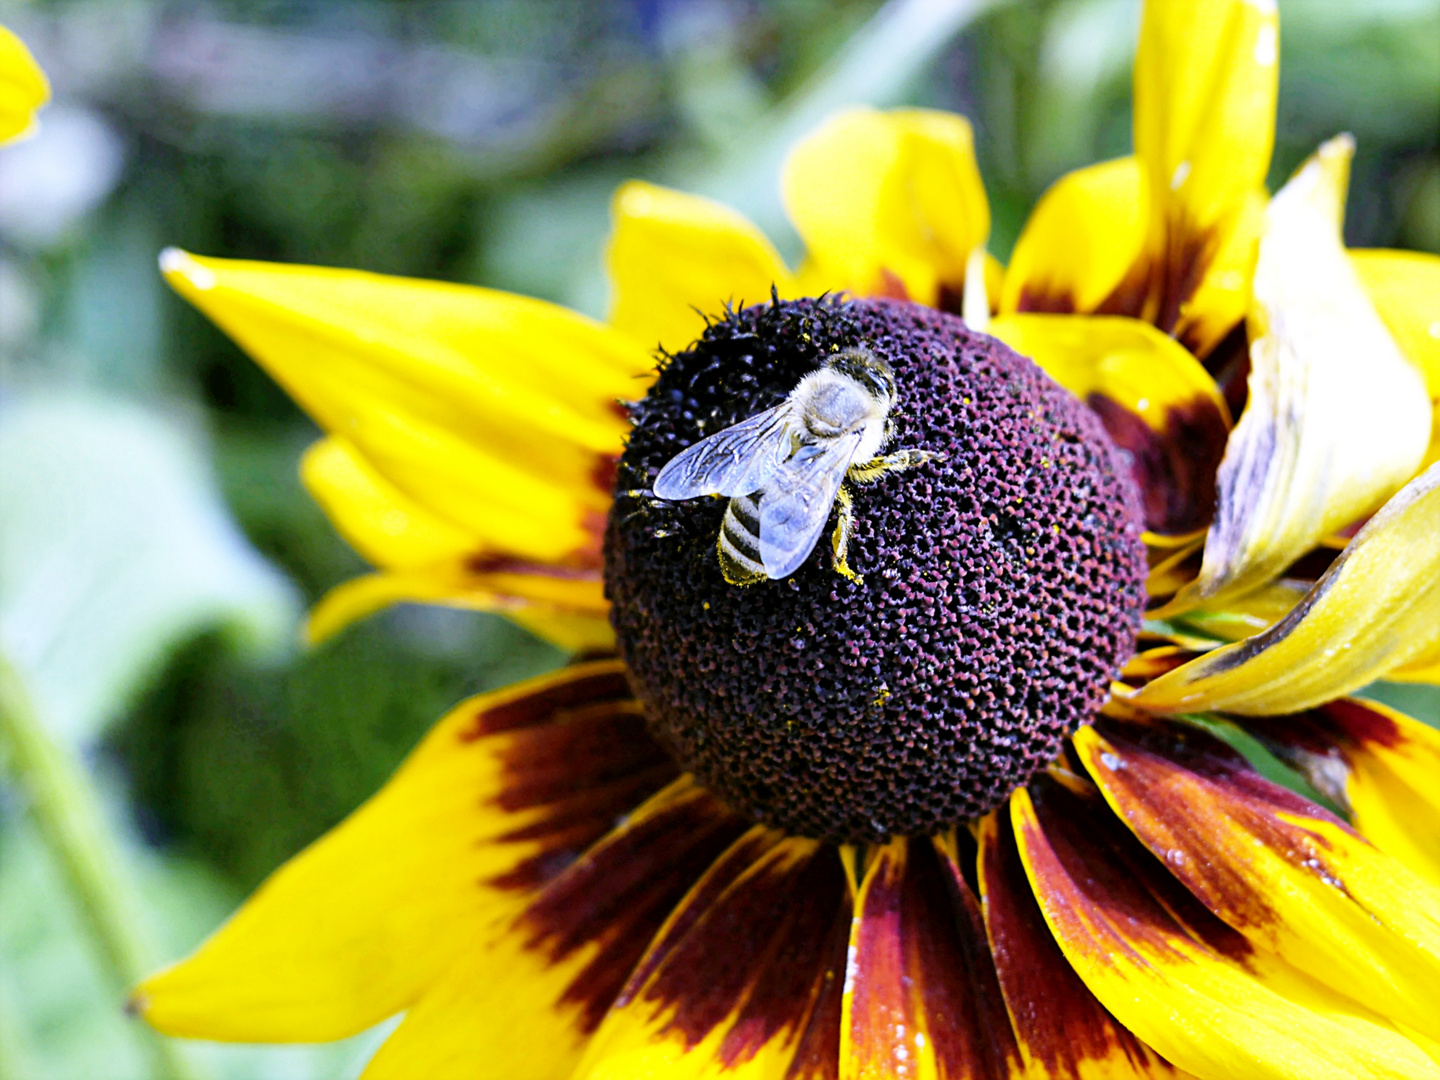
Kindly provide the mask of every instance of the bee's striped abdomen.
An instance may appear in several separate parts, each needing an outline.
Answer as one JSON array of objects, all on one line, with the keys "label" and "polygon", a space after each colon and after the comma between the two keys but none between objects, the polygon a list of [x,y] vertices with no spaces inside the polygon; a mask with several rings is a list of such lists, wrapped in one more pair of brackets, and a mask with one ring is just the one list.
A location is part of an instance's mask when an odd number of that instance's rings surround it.
[{"label": "bee's striped abdomen", "polygon": [[722,572],[727,582],[734,585],[749,584],[768,577],[761,560],[759,541],[759,505],[753,494],[733,498],[729,501],[717,542],[717,548]]}]

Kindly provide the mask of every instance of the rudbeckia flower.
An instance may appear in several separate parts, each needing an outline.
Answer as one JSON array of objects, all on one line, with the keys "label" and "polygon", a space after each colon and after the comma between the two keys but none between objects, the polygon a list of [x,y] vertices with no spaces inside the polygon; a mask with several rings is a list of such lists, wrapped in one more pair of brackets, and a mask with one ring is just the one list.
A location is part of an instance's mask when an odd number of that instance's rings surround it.
[{"label": "rudbeckia flower", "polygon": [[48,101],[50,94],[48,80],[23,43],[12,31],[0,25],[0,144],[23,138],[33,132],[36,124],[35,114]]},{"label": "rudbeckia flower", "polygon": [[[1262,189],[1273,133],[1278,28],[1273,3],[1147,3],[1136,71],[1136,155],[1066,176],[1043,198],[1004,271],[984,253],[989,216],[963,119],[924,111],[849,111],[795,149],[782,184],[807,257],[792,270],[757,230],[724,206],[640,183],[620,189],[609,253],[614,302],[605,325],[533,300],[465,287],[166,253],[167,278],[263,364],[328,432],[301,466],[309,488],[376,571],[321,603],[312,636],[397,599],[501,610],[588,659],[456,707],[369,803],[281,869],[196,954],[138,987],[134,1006],[159,1030],[190,1037],[274,1042],[337,1039],[403,1012],[367,1077],[1440,1077],[1440,733],[1353,693],[1377,678],[1436,681],[1440,667],[1440,477],[1430,436],[1440,384],[1440,259],[1396,252],[1346,252],[1339,236],[1351,142],[1327,142],[1273,198]],[[784,438],[745,437],[700,471],[725,498],[656,498],[656,476],[691,446],[759,415]],[[873,460],[797,388],[820,371],[871,410]],[[766,537],[798,520],[823,523],[798,571],[770,576]],[[716,555],[721,530],[762,580],[737,586]],[[796,459],[830,462],[844,434],[841,488],[814,485]]]}]

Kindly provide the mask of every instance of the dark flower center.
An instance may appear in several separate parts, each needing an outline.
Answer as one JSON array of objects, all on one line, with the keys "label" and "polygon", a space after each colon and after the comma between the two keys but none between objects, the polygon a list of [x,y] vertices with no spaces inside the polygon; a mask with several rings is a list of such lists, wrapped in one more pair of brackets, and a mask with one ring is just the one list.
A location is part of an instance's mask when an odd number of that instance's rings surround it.
[{"label": "dark flower center", "polygon": [[[686,769],[737,809],[793,833],[851,842],[932,831],[988,811],[1058,756],[1065,737],[1090,718],[1134,645],[1142,608],[1145,566],[1136,496],[1115,450],[1092,414],[1025,359],[951,315],[901,302],[824,299],[765,304],[726,315],[689,350],[668,359],[647,396],[631,408],[635,427],[624,455],[606,538],[605,576],[620,648],[654,733]],[[892,436],[879,452],[918,448],[936,456],[862,484],[849,484],[855,514],[847,558],[860,583],[838,574],[830,540],[840,508],[831,505],[820,540],[792,576],[740,586],[727,582],[716,553],[728,499],[708,496],[669,503],[646,495],[661,468],[695,442],[786,401],[797,384],[841,354],[878,358],[893,374]],[[778,496],[765,489],[753,505]]]}]

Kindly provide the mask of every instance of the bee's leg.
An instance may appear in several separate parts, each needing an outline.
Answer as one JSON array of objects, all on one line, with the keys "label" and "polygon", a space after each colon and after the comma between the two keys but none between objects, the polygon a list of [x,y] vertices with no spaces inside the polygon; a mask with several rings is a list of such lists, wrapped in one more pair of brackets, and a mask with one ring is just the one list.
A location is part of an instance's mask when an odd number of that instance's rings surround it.
[{"label": "bee's leg", "polygon": [[832,536],[833,566],[837,573],[858,585],[863,583],[863,576],[856,573],[850,568],[847,558],[848,545],[854,522],[853,499],[848,487],[842,483],[837,494],[837,524]]},{"label": "bee's leg", "polygon": [[876,457],[865,463],[853,464],[847,472],[847,478],[853,482],[863,484],[874,482],[887,473],[912,468],[931,460],[943,459],[945,454],[917,449],[905,449]]}]

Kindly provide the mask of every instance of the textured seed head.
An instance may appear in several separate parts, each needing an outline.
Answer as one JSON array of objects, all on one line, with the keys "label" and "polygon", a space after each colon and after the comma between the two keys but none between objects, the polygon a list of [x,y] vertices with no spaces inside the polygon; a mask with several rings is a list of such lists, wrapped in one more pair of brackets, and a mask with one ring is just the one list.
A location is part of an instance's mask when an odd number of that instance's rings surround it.
[{"label": "textured seed head", "polygon": [[[692,348],[669,359],[646,397],[632,408],[635,429],[622,460],[607,534],[605,575],[619,645],[653,730],[685,768],[740,811],[793,833],[850,842],[929,832],[986,812],[1058,756],[1065,736],[1090,719],[1134,645],[1142,611],[1145,564],[1136,497],[1115,450],[1090,412],[1025,359],[952,316],[906,302],[823,299],[758,305],[717,320]],[[712,496],[673,504],[624,493],[649,487],[663,464],[698,440],[778,403],[829,355],[858,346],[887,361],[896,381],[893,448],[920,448],[942,456],[853,489],[855,522],[848,561],[864,582],[855,584],[836,573],[829,541],[834,511],[819,544],[794,576],[741,587],[724,581],[715,548],[727,500]]]}]

